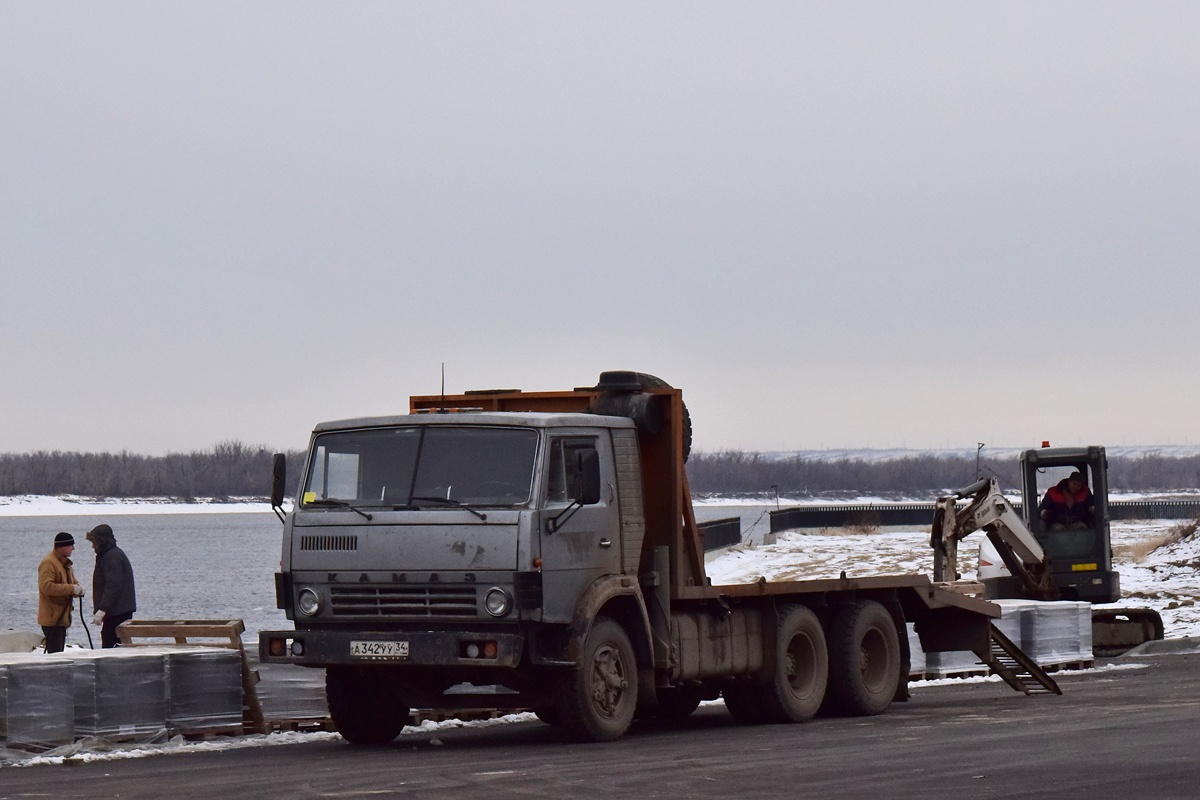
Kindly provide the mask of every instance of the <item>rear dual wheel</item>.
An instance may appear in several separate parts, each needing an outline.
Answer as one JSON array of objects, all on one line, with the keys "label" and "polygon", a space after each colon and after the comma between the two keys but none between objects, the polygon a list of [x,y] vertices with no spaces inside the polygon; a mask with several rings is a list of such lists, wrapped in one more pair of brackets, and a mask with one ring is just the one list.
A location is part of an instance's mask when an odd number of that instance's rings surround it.
[{"label": "rear dual wheel", "polygon": [[828,697],[823,710],[852,716],[865,716],[883,713],[894,699],[900,680],[900,646],[896,625],[891,615],[881,603],[869,600],[861,600],[843,607],[835,616],[830,627]]},{"label": "rear dual wheel", "polygon": [[738,721],[747,724],[767,722],[786,723],[803,722],[813,717],[820,707],[825,694],[830,660],[821,623],[810,609],[802,605],[788,605],[779,609],[774,658],[767,681],[760,683],[735,683],[723,691],[727,708]]}]

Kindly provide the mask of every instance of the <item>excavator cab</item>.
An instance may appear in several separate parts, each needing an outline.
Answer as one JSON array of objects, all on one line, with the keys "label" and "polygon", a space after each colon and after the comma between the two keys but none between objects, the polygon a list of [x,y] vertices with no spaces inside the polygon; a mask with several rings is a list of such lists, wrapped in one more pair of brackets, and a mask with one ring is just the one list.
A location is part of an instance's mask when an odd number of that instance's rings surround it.
[{"label": "excavator cab", "polygon": [[[1112,570],[1112,561],[1108,506],[1107,460],[1103,446],[1068,448],[1044,448],[1027,450],[1020,455],[1023,502],[1022,515],[1028,528],[1038,540],[1049,558],[1053,583],[1062,599],[1104,603],[1116,602],[1121,596],[1118,574]],[[1046,521],[1041,512],[1045,505],[1056,505],[1061,512],[1069,478],[1076,474],[1082,478],[1083,490],[1065,501],[1073,504],[1075,513],[1055,517],[1052,509]],[[1081,510],[1089,503],[1090,514]]]}]

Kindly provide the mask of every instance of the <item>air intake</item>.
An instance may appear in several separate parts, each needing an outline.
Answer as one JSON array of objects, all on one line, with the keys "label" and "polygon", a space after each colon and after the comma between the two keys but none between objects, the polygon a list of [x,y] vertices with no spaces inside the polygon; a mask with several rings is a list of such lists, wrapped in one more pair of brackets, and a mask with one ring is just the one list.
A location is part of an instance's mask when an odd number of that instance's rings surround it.
[{"label": "air intake", "polygon": [[300,539],[300,551],[357,551],[358,535],[303,535]]}]

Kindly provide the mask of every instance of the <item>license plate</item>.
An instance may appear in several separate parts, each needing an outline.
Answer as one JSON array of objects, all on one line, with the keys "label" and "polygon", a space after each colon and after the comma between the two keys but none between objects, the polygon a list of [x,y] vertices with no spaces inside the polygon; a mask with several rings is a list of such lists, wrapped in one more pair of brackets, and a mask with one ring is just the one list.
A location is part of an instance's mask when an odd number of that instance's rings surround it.
[{"label": "license plate", "polygon": [[407,658],[409,654],[409,641],[350,641],[350,655],[355,657],[387,659],[394,659]]}]

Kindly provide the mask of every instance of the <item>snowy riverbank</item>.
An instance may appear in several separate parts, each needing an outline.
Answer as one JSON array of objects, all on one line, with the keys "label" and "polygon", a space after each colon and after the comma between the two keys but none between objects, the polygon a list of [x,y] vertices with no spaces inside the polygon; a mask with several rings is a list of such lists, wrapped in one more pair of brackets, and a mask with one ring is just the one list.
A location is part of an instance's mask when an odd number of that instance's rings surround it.
[{"label": "snowy riverbank", "polygon": [[[53,496],[31,495],[0,496],[0,516],[85,516],[108,515],[245,513],[271,513],[269,504],[264,498],[197,498],[191,502],[173,498],[98,498],[69,495]],[[290,509],[290,500],[285,507]]]}]

